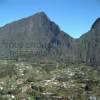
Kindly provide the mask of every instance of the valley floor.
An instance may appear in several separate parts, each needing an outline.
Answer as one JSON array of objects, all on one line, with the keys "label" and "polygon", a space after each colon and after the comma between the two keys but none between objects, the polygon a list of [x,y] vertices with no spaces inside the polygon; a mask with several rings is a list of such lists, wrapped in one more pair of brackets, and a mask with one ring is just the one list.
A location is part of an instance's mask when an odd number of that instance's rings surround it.
[{"label": "valley floor", "polygon": [[39,64],[40,63],[19,62],[13,61],[0,60],[0,100],[100,100],[100,67],[94,67],[88,66],[84,64],[71,64],[69,65],[65,64],[61,64],[55,63],[56,64],[45,63],[47,64],[43,63]]}]

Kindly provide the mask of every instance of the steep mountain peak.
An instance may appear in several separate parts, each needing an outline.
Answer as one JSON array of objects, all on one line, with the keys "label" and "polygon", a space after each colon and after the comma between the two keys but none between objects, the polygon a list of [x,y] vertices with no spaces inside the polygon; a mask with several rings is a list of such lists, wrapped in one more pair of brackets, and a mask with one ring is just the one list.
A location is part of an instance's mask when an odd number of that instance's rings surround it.
[{"label": "steep mountain peak", "polygon": [[38,18],[49,20],[49,19],[45,12],[39,12],[30,17],[35,18],[40,19]]},{"label": "steep mountain peak", "polygon": [[84,63],[92,65],[100,65],[100,56],[97,54],[100,54],[100,45],[99,47],[100,41],[100,18],[97,19],[92,26],[90,31],[83,36],[76,40],[72,38],[67,34],[64,32],[62,32],[58,25],[49,19],[49,18],[44,12],[40,12],[31,16],[11,23],[4,26],[5,27],[0,28],[0,58],[3,59],[5,58],[10,59],[17,59],[21,58],[23,60],[27,60],[42,61],[46,59],[48,61],[52,61],[50,60],[57,61],[61,62],[59,61],[70,63]]},{"label": "steep mountain peak", "polygon": [[92,29],[94,29],[100,27],[100,18],[99,16],[93,24],[91,28]]},{"label": "steep mountain peak", "polygon": [[47,16],[45,12],[41,11],[42,12],[39,12],[33,15],[36,16]]}]

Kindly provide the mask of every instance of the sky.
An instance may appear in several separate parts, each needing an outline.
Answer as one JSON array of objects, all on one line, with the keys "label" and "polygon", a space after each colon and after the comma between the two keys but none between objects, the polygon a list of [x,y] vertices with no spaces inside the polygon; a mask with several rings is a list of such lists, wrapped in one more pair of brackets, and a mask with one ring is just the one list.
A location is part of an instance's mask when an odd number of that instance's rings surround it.
[{"label": "sky", "polygon": [[10,23],[16,20],[33,15],[38,12],[40,12],[42,11],[46,13],[51,20],[55,22],[55,23],[59,25],[60,29],[64,31],[74,38],[79,38],[82,34],[87,32],[88,31],[89,31],[91,26],[98,17],[100,17],[100,0],[0,0],[0,25],[1,27],[8,23]]}]

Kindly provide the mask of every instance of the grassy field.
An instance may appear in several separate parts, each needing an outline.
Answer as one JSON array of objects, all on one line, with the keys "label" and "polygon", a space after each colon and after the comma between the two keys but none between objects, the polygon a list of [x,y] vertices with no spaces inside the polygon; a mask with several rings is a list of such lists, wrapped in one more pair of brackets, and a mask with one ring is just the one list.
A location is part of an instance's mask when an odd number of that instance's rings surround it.
[{"label": "grassy field", "polygon": [[40,63],[19,62],[13,61],[0,60],[0,100],[100,100],[100,67],[94,67],[88,66],[84,64],[73,64],[67,65],[68,64],[49,63],[44,63],[38,64]]}]

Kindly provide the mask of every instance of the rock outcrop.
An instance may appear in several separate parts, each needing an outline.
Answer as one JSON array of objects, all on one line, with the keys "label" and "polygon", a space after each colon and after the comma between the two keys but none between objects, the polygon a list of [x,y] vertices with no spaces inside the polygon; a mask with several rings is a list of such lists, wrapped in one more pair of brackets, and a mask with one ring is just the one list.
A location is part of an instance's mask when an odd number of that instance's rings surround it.
[{"label": "rock outcrop", "polygon": [[6,25],[0,28],[0,59],[19,59],[19,58],[24,60],[43,61],[54,61],[70,63],[84,63],[94,65],[100,65],[100,41],[100,18],[98,18],[92,26],[90,30],[90,31],[83,35],[78,39],[74,39],[71,37],[66,33],[60,30],[59,26],[49,19],[47,15],[43,12],[40,12],[36,14],[27,18],[24,18],[20,20]]}]

